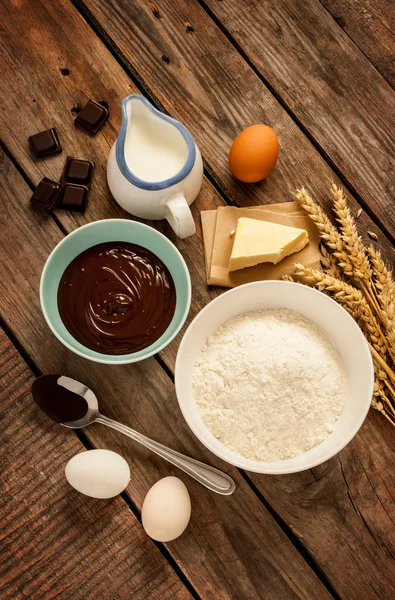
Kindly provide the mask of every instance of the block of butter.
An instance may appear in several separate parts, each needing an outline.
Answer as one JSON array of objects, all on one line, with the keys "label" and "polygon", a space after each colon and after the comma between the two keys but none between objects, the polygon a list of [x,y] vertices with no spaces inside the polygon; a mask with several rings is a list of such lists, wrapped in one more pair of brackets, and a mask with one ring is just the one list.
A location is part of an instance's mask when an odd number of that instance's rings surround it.
[{"label": "block of butter", "polygon": [[309,240],[308,232],[306,230],[283,225],[266,221],[243,217],[238,219],[237,228],[235,234],[234,241],[229,263],[229,271],[234,271],[266,262],[276,264],[280,262],[283,258],[301,250],[308,244]]}]

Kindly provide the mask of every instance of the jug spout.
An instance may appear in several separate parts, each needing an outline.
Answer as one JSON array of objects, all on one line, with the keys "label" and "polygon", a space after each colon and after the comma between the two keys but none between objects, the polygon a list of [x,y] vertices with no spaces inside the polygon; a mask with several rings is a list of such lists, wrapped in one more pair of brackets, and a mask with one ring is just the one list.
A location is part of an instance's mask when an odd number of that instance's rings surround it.
[{"label": "jug spout", "polygon": [[130,183],[142,189],[151,190],[160,190],[165,189],[182,181],[190,172],[194,165],[196,157],[196,146],[190,133],[181,123],[157,110],[142,95],[134,94],[125,98],[122,103],[122,123],[120,132],[116,145],[116,157],[120,170]]}]

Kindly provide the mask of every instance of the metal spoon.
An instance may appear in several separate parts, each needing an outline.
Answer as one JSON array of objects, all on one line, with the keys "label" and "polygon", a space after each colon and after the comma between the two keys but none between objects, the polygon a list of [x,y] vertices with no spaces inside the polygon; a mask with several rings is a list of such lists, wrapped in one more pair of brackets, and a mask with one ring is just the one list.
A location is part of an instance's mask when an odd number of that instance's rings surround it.
[{"label": "metal spoon", "polygon": [[[73,421],[61,422],[63,426],[74,429],[82,428],[95,422],[101,423],[133,439],[174,465],[178,467],[210,490],[223,495],[231,495],[235,489],[235,483],[228,475],[208,465],[186,456],[155,441],[130,428],[99,413],[98,401],[94,393],[82,383],[65,376],[59,376],[56,383],[67,390],[84,398],[87,404],[87,412],[83,417]],[[48,414],[47,408],[50,404],[55,402],[53,390],[46,392],[45,387],[41,386],[40,394],[36,391],[38,387],[33,384],[33,396],[38,405]],[[40,377],[36,382],[43,382],[44,378],[54,378],[54,375]],[[51,397],[43,398],[43,394],[50,393]],[[53,415],[49,413],[50,417],[56,420]]]}]

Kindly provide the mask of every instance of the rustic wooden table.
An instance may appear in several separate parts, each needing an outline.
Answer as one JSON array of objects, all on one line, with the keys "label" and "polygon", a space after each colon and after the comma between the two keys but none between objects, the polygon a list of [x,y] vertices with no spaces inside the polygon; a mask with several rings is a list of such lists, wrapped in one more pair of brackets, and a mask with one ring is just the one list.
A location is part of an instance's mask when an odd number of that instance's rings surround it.
[{"label": "rustic wooden table", "polygon": [[[204,186],[193,208],[198,234],[184,241],[177,240],[165,223],[154,224],[176,244],[187,261],[194,287],[190,319],[221,290],[206,287],[199,212],[225,204],[247,205],[287,201],[298,184],[306,185],[327,209],[329,180],[342,183],[348,192],[354,214],[362,208],[358,222],[362,235],[373,231],[388,262],[394,264],[395,209],[394,194],[394,39],[390,29],[395,7],[389,0],[156,0],[2,0],[1,185],[0,293],[1,455],[1,517],[0,598],[20,599],[230,599],[235,600],[308,598],[387,599],[395,597],[394,478],[394,432],[382,416],[372,412],[353,442],[337,456],[315,469],[290,476],[265,476],[242,472],[219,461],[198,443],[183,421],[176,401],[172,377],[180,336],[158,356],[139,364],[112,368],[80,359],[57,342],[42,319],[38,295],[40,272],[49,253],[64,235],[86,222],[112,217],[128,217],[111,198],[106,185],[106,157],[120,127],[120,100],[129,93],[142,92],[158,107],[187,124],[206,159]],[[159,478],[176,472],[168,464],[112,431],[96,425],[77,435],[54,425],[34,407],[29,390],[34,376],[57,371],[84,381],[99,393],[103,412],[171,446],[226,470],[238,483],[232,498],[216,496],[181,474],[191,493],[193,508],[191,523],[183,537],[167,545],[155,543],[145,535],[140,522],[140,508],[147,489]],[[66,482],[63,472],[66,461],[80,450],[95,447],[120,451],[131,464],[132,480],[125,494],[110,501],[97,501],[77,494]],[[97,167],[87,213],[46,214],[28,206],[32,189],[44,175],[58,180],[66,155],[92,159]],[[227,152],[238,131],[255,122],[266,122],[279,133],[281,151],[276,169],[262,185],[244,185],[231,178],[227,165]],[[73,119],[88,98],[109,103],[110,120],[94,138],[74,128]],[[28,151],[27,136],[55,125],[65,149],[61,155],[36,161]]]}]

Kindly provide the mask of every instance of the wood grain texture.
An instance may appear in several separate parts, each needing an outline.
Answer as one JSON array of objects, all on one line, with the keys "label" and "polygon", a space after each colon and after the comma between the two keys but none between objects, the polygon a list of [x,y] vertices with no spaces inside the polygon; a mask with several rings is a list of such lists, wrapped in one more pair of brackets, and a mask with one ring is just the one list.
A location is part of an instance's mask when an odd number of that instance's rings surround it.
[{"label": "wood grain texture", "polygon": [[395,135],[395,121],[392,117],[395,107],[395,96],[393,90],[335,22],[318,0],[276,0],[261,2],[246,0],[207,0],[207,4],[259,72],[275,90],[332,161],[344,175],[366,204],[370,206],[385,228],[395,234],[395,189],[394,185]]},{"label": "wood grain texture", "polygon": [[67,432],[58,427],[49,427],[47,419],[41,416],[32,399],[30,389],[34,377],[1,328],[0,331],[0,453],[1,475],[0,509],[1,519],[0,546],[0,598],[15,600],[25,598],[50,600],[56,598],[119,600],[127,598],[150,600],[174,599],[185,600],[192,597],[155,545],[147,537],[137,519],[120,497],[104,501],[95,500],[77,493],[67,482],[64,475],[64,468],[70,458],[85,449],[72,432]]},{"label": "wood grain texture", "polygon": [[[66,154],[95,159],[97,168],[88,212],[84,215],[57,213],[67,230],[91,220],[113,216],[126,216],[111,199],[105,184],[105,159],[120,122],[119,104],[122,97],[136,88],[72,6],[60,1],[54,9],[51,4],[24,1],[4,18],[8,94],[2,97],[6,110],[1,116],[6,142],[35,183],[44,175],[59,177]],[[54,340],[43,323],[37,301],[38,276],[46,256],[61,237],[50,217],[27,208],[29,192],[11,169],[4,198],[10,205],[3,217],[14,225],[2,252],[24,268],[16,279],[7,260],[1,266],[18,300],[16,311],[7,295],[2,296],[1,304],[14,331],[45,370],[60,369],[85,381],[98,392],[105,412],[168,444],[225,468],[191,438],[180,415],[169,380],[153,361],[140,365],[113,369],[79,361]],[[169,548],[204,598],[240,598],[325,597],[325,593],[306,572],[304,563],[295,558],[295,554],[239,475],[229,468],[238,483],[237,495],[230,502],[208,494],[192,481],[185,479],[196,503],[195,518],[187,535]],[[295,488],[289,480],[282,487],[282,478],[257,477],[255,482],[265,496],[270,483],[272,507],[279,511],[320,565],[327,565],[327,552],[331,557],[330,571],[333,585],[345,596],[361,592],[358,578],[347,578],[346,566],[358,552],[357,568],[364,583],[375,577],[382,564],[372,563],[373,549],[366,558],[363,544],[373,544],[365,534],[365,524],[355,517],[352,531],[345,530],[348,515],[340,508],[323,505],[319,494],[307,505],[301,492],[294,503]],[[174,47],[177,39],[178,67],[172,62],[171,84],[163,86],[162,73],[147,83],[160,85],[153,93],[167,102],[166,108],[180,118],[185,115],[201,146],[205,145],[205,159],[215,161],[224,178],[228,177],[223,143],[219,143],[215,153],[210,121],[205,121],[217,105],[221,108],[215,128],[234,128],[231,116],[246,110],[241,101],[248,88],[253,90],[252,100],[260,98],[261,83],[249,86],[248,71],[236,53],[223,52],[221,61],[214,50],[207,58],[195,55],[195,62],[201,60],[206,70],[213,61],[217,74],[222,62],[227,82],[239,77],[234,94],[228,87],[222,96],[228,103],[223,111],[216,97],[218,87],[202,78],[203,93],[187,96],[172,108],[166,98],[177,85],[183,90],[183,77],[188,76],[190,91],[196,91],[195,74],[191,73],[196,39],[191,50],[182,19],[174,35],[163,34],[159,41]],[[116,435],[94,426],[88,432],[93,443],[120,451],[133,462],[134,485],[131,494],[139,506],[149,485],[159,477],[173,472],[160,461]],[[328,206],[327,189],[331,171],[296,128],[295,136],[301,145],[297,166],[301,168],[300,183],[306,182],[307,173],[321,203]],[[194,286],[192,312],[203,306],[212,293],[206,289],[200,236],[180,242],[174,239],[166,225],[158,224],[174,240],[186,258]],[[70,108],[83,103],[88,97],[109,102],[111,113],[110,121],[94,139],[74,129]],[[276,172],[263,185],[256,188],[238,185],[236,196],[241,203],[286,200],[297,181],[297,168],[289,161],[286,169],[280,166],[285,179],[272,186],[270,196],[263,192]],[[35,162],[27,151],[27,136],[52,124],[57,124],[65,150],[62,156]],[[200,209],[215,207],[223,202],[207,181],[194,208],[196,218]],[[363,212],[358,221],[362,231],[377,231],[387,257],[393,259],[392,247]],[[203,20],[201,28],[193,22],[194,31],[209,31],[209,40],[214,39],[209,20]],[[324,478],[322,485],[328,502],[333,497],[331,483]],[[344,478],[334,481],[343,500],[347,495]],[[378,526],[370,511],[370,526],[385,538],[385,526]],[[385,477],[385,464],[376,462],[374,478]],[[163,69],[159,47],[150,57]],[[388,561],[383,559],[383,586],[388,580]],[[164,355],[168,365],[172,365],[176,344],[172,344],[173,353]],[[18,244],[26,237],[28,241],[28,254]],[[382,434],[389,445],[391,432],[384,428]],[[302,477],[302,490],[311,484]],[[26,38],[19,39],[18,29],[23,29]],[[59,71],[64,68],[71,70],[67,77]],[[325,547],[320,546],[320,535],[325,538]],[[342,533],[342,547],[335,540]],[[184,62],[183,43],[189,63]],[[270,96],[263,99],[272,107]],[[232,78],[231,66],[237,70]]]},{"label": "wood grain texture", "polygon": [[[84,430],[94,447],[109,448],[122,454],[131,466],[131,483],[126,492],[139,509],[149,488],[161,477],[171,474],[182,477],[190,492],[193,506],[191,523],[182,537],[167,545],[169,550],[201,597],[214,600],[232,600],[240,598],[278,600],[327,598],[331,597],[314,573],[237,470],[223,463],[202,447],[189,431],[178,407],[172,382],[154,358],[136,364],[112,367],[87,361],[71,353],[56,340],[45,323],[39,307],[38,288],[41,270],[51,248],[63,237],[53,220],[38,210],[27,210],[25,204],[30,191],[4,156],[1,163],[1,196],[0,231],[7,226],[8,235],[0,237],[0,279],[8,284],[0,289],[0,313],[39,368],[45,373],[56,372],[65,374],[85,383],[98,394],[100,406],[103,413],[128,425],[165,444],[223,469],[236,480],[237,490],[230,498],[214,494],[129,439],[100,425],[92,425]],[[43,417],[50,432],[58,427]]]},{"label": "wood grain texture", "polygon": [[395,84],[395,3],[391,0],[319,0],[330,13],[337,23],[350,37],[393,88]]}]

